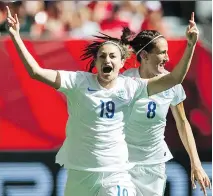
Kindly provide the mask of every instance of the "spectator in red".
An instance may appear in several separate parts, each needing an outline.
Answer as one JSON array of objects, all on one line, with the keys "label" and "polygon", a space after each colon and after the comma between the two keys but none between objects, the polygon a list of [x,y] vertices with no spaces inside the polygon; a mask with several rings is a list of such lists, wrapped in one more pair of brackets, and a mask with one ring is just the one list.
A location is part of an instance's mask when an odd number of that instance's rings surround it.
[{"label": "spectator in red", "polygon": [[100,23],[101,31],[111,36],[120,37],[122,30],[123,27],[129,27],[129,23],[120,19],[119,16],[120,6],[115,4],[113,8],[112,13],[110,17],[104,20]]},{"label": "spectator in red", "polygon": [[151,30],[155,30],[159,32],[166,37],[170,36],[169,35],[169,31],[168,28],[165,24],[163,20],[163,11],[162,6],[160,2],[161,1],[146,1],[144,4],[147,11],[145,17],[145,18],[141,26],[141,30],[147,30],[147,29]]},{"label": "spectator in red", "polygon": [[88,7],[93,13],[92,19],[91,20],[95,22],[100,23],[101,21],[106,19],[109,18],[112,12],[113,6],[113,2],[107,1],[91,1],[88,5]]}]

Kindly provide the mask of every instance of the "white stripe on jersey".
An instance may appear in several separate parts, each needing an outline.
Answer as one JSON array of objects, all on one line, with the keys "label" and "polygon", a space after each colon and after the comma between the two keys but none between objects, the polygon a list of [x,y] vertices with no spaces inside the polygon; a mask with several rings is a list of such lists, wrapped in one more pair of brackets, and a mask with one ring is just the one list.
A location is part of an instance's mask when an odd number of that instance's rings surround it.
[{"label": "white stripe on jersey", "polygon": [[[170,104],[172,105],[176,105],[183,101],[186,97],[185,93],[181,85],[177,85],[165,91],[151,96],[147,98],[143,98],[135,102],[131,115],[126,126],[125,135],[126,133],[126,140],[128,144],[129,154],[129,161],[133,163],[142,164],[156,164],[168,161],[173,157],[164,139],[164,135],[166,123],[166,118]],[[123,73],[125,76],[136,77],[140,77],[138,68],[134,68],[128,70]]]},{"label": "white stripe on jersey", "polygon": [[66,139],[56,157],[56,162],[70,169],[94,171],[115,171],[124,170],[132,167],[128,162],[128,151],[123,130],[124,130],[124,124],[130,114],[132,108],[130,107],[136,98],[147,97],[147,80],[135,79],[135,80],[129,77],[121,76],[118,77],[115,87],[111,89],[106,89],[100,86],[97,80],[97,75],[85,72],[75,72],[59,71],[61,78],[61,88],[58,90],[65,94],[67,98],[68,111],[69,117],[66,128]]}]

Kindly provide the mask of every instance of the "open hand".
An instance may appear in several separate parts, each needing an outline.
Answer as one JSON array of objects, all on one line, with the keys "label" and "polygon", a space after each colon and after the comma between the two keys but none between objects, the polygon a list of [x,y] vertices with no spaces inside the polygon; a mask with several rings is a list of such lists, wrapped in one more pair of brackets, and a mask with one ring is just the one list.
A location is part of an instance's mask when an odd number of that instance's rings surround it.
[{"label": "open hand", "polygon": [[6,23],[8,31],[10,34],[10,35],[14,36],[19,35],[20,25],[17,14],[16,13],[14,17],[12,17],[10,10],[8,6],[6,6],[7,12],[7,19]]},{"label": "open hand", "polygon": [[207,175],[203,169],[202,166],[198,166],[200,167],[192,167],[191,170],[191,176],[192,186],[194,190],[196,188],[195,181],[199,181],[198,182],[200,185],[202,192],[203,190],[204,196],[207,196],[206,189],[207,188],[211,189],[211,183]]},{"label": "open hand", "polygon": [[187,39],[188,43],[189,44],[194,46],[196,43],[198,39],[199,35],[199,31],[194,20],[194,12],[192,12],[191,17],[191,19],[189,21],[189,26],[187,27],[186,34]]}]

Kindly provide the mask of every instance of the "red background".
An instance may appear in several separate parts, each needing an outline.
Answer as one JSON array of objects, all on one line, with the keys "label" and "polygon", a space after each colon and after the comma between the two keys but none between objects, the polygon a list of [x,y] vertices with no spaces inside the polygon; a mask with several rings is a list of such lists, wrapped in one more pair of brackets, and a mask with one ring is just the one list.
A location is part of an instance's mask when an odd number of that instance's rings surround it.
[{"label": "red background", "polygon": [[[0,42],[0,150],[7,150],[11,151],[18,150],[53,150],[60,147],[65,137],[65,126],[67,118],[66,105],[66,101],[62,95],[46,85],[34,80],[30,79],[20,59],[10,38],[6,38]],[[184,102],[186,114],[191,124],[198,148],[198,150],[211,149],[211,135],[212,130],[211,126],[212,90],[212,62],[211,53],[204,48],[200,43],[198,43],[195,52],[190,70],[186,78],[183,83],[187,98]],[[81,52],[85,45],[88,41],[77,40],[55,41],[33,41],[25,40],[24,42],[31,53],[40,65],[42,67],[54,69],[73,70],[71,71],[83,70],[87,71],[87,62],[80,61]],[[168,70],[171,70],[178,62],[183,54],[186,43],[184,40],[168,40],[170,61],[167,65]],[[168,118],[168,122],[166,130],[166,139],[171,149],[176,149],[183,148],[178,135],[173,118],[169,112]],[[135,59],[133,58],[126,63],[125,68],[135,66]]]}]

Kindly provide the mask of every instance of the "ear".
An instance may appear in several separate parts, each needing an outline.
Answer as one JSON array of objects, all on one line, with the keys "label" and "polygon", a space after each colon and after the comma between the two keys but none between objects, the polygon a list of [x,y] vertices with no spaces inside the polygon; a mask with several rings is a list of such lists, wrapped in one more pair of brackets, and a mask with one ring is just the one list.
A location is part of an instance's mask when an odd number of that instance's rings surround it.
[{"label": "ear", "polygon": [[123,67],[125,63],[125,59],[122,59],[121,62],[121,69]]},{"label": "ear", "polygon": [[144,50],[142,50],[140,54],[140,56],[142,59],[146,59],[147,61],[148,57],[148,53]]}]

